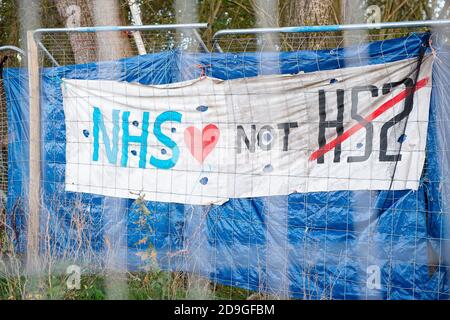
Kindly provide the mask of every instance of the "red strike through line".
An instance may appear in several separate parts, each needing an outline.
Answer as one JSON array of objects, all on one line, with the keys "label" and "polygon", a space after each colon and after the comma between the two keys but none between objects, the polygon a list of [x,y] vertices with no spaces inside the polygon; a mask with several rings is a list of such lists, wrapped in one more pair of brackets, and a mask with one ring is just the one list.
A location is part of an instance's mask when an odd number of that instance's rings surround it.
[{"label": "red strike through line", "polygon": [[[358,123],[346,131],[340,136],[337,137],[319,149],[312,153],[309,159],[311,162],[333,149],[358,131],[365,126]],[[367,122],[371,122],[385,112],[406,98],[408,89],[405,89],[397,95],[388,101],[383,104],[372,113],[363,119]],[[426,85],[429,79],[428,77],[427,77],[417,82],[415,92],[422,88]]]}]

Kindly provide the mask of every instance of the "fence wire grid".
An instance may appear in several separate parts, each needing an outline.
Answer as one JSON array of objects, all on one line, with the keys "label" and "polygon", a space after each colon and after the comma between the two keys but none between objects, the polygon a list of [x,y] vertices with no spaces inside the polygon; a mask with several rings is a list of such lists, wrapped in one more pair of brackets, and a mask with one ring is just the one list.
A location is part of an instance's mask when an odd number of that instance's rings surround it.
[{"label": "fence wire grid", "polygon": [[[149,288],[156,285],[163,287],[161,298],[190,298],[194,297],[263,299],[269,297],[311,299],[383,298],[395,299],[398,292],[411,292],[411,297],[428,297],[446,299],[450,297],[446,283],[450,270],[448,255],[448,183],[448,156],[447,129],[450,118],[444,106],[429,122],[435,126],[441,140],[436,152],[442,177],[425,176],[429,185],[439,184],[442,205],[425,211],[420,208],[393,210],[390,215],[411,215],[428,224],[434,224],[432,233],[422,232],[420,223],[406,225],[409,234],[394,224],[399,221],[392,219],[392,226],[389,230],[387,248],[377,248],[387,251],[388,272],[383,273],[387,291],[373,294],[367,281],[371,257],[382,253],[370,252],[376,227],[371,224],[374,212],[385,207],[376,200],[376,191],[366,197],[350,196],[347,205],[336,204],[327,196],[308,210],[304,221],[296,220],[295,211],[308,206],[309,198],[303,194],[278,200],[251,198],[257,208],[251,210],[235,201],[227,213],[210,206],[204,207],[148,202],[139,195],[134,199],[119,199],[79,193],[67,195],[64,186],[61,156],[64,152],[64,138],[59,135],[64,124],[63,112],[47,104],[42,120],[42,182],[43,186],[40,242],[44,267],[64,274],[68,264],[81,265],[84,274],[100,273],[114,270],[127,275],[130,282],[137,279]],[[385,41],[402,37],[407,41],[418,38],[426,29],[395,29],[370,31],[296,34],[228,35],[215,40],[210,46],[204,44],[192,30],[138,31],[147,55],[170,53],[189,58],[173,64],[149,66],[143,55],[141,61],[133,32],[43,33],[37,37],[42,81],[45,85],[62,79],[82,77],[126,81],[128,73],[134,75],[133,82],[151,78],[158,85],[214,75],[214,62],[220,48],[226,58],[225,68],[249,78],[261,74],[282,74],[281,64],[273,64],[278,54],[298,51],[296,72],[302,72],[302,51],[307,50],[315,57],[317,66],[322,65],[321,50],[338,51],[349,47],[361,53],[346,59],[342,67],[364,65],[367,58],[367,44],[376,41]],[[17,250],[23,253],[26,247],[26,175],[9,175],[17,188],[7,207],[5,201],[13,188],[8,185],[8,167],[18,158],[8,157],[8,140],[17,128],[29,126],[26,120],[8,119],[7,102],[21,104],[26,101],[12,101],[5,94],[4,79],[0,78],[0,184],[3,206],[1,223],[8,229]],[[432,30],[430,43],[440,69],[449,68],[448,29]],[[0,70],[24,67],[26,58],[13,51],[2,51]],[[218,247],[224,230],[229,233],[229,242],[245,246],[246,257]],[[393,267],[403,263],[411,265],[411,278],[391,283]],[[245,265],[240,276],[223,277],[222,261],[231,259],[236,266]],[[351,261],[365,261],[367,272],[354,276],[348,268],[337,268]],[[442,77],[434,82],[433,91],[448,99],[449,78]],[[233,65],[232,56],[241,58],[246,55],[257,57],[251,65]],[[130,65],[116,63],[120,58],[135,57],[137,71],[123,69]],[[20,81],[18,90],[27,90],[26,69],[24,73],[15,74],[14,82]],[[423,286],[414,273],[426,268],[431,281]],[[397,247],[403,238],[414,244],[414,252],[403,252]],[[302,237],[289,244],[288,234],[290,227],[302,230]],[[288,263],[292,256],[302,264],[302,272],[298,276]],[[336,223],[329,208],[342,209],[344,221]],[[41,86],[40,95],[51,105],[53,97],[47,87]],[[336,248],[327,241],[327,233],[344,239]],[[351,240],[360,243],[362,249],[350,252],[346,250]],[[392,203],[399,200],[399,194],[389,191],[385,198]],[[28,145],[28,136],[13,137],[17,153],[21,139]],[[426,245],[427,258],[418,257],[419,245]],[[316,240],[312,232],[325,232],[325,240]],[[274,236],[273,242],[261,243],[259,238]],[[323,215],[321,224],[312,218],[315,214]],[[369,232],[359,227],[367,219]],[[390,62],[390,52],[383,52],[383,58]],[[260,222],[265,227],[264,234],[256,227]],[[28,162],[22,162],[23,171],[27,171]],[[298,286],[291,285],[294,280],[302,283]],[[271,258],[281,256],[282,263]],[[232,79],[233,75],[225,75],[225,79]],[[5,77],[14,73],[2,72]],[[417,193],[415,201],[422,201]],[[353,293],[353,287],[362,288]]]}]

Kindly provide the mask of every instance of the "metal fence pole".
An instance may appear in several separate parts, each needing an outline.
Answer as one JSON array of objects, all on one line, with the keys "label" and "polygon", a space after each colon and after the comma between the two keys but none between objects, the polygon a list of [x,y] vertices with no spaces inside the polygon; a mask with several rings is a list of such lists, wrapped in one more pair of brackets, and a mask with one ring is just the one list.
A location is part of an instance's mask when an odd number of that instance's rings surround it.
[{"label": "metal fence pole", "polygon": [[26,56],[25,51],[15,46],[11,45],[7,45],[3,46],[0,46],[0,51],[14,51],[18,53],[23,56]]},{"label": "metal fence pole", "polygon": [[35,273],[39,256],[39,231],[40,209],[40,186],[41,172],[40,127],[40,78],[37,41],[36,43],[33,31],[28,31],[27,36],[29,91],[29,174],[28,207],[27,236],[27,271],[30,273]]}]

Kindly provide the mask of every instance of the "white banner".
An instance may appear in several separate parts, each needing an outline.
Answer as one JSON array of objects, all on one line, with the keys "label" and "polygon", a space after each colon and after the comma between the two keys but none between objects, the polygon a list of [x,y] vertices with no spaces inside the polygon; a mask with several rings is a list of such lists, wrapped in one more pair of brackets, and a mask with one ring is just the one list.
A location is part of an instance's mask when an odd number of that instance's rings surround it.
[{"label": "white banner", "polygon": [[309,192],[345,190],[384,190],[417,189],[424,164],[431,86],[432,55],[424,57],[416,83],[417,58],[390,63],[293,75],[273,75],[224,81],[206,77],[200,79],[167,85],[144,85],[123,82],[96,80],[64,80],[62,85],[66,126],[66,190],[128,198],[143,197],[147,200],[193,204],[220,204],[231,198],[283,195],[299,192]]}]

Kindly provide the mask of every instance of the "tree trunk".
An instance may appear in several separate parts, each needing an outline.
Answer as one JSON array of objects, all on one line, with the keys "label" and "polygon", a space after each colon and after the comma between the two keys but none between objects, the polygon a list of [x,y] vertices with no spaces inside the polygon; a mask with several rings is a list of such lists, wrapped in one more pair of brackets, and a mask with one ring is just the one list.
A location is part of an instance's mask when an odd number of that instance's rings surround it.
[{"label": "tree trunk", "polygon": [[332,1],[316,0],[290,0],[287,7],[288,9],[288,20],[287,22],[291,25],[303,26],[320,25],[324,25],[329,24],[333,17]]},{"label": "tree trunk", "polygon": [[[289,26],[303,26],[326,25],[335,23],[333,1],[329,0],[289,0],[284,10],[286,10],[282,16],[285,17],[284,25]],[[313,34],[308,34],[302,35],[302,40],[305,40],[300,49],[309,49],[314,50],[321,49],[326,43],[326,33],[315,33]]]},{"label": "tree trunk", "polygon": [[[75,63],[80,64],[94,61],[113,60],[130,56],[132,52],[127,33],[111,32],[85,33],[74,32],[69,34],[69,38],[74,57]],[[124,25],[125,23],[118,4],[116,1],[106,0],[54,0],[58,12],[66,27],[70,28],[75,27],[117,25]]]},{"label": "tree trunk", "polygon": [[[69,28],[85,26],[93,26],[93,21],[90,12],[89,0],[54,0],[57,9],[60,17],[66,27]],[[75,62],[77,64],[81,64],[91,62],[97,60],[95,34],[91,33],[82,33],[74,32],[69,34],[69,39],[73,53]]]},{"label": "tree trunk", "polygon": [[[115,60],[130,56],[132,55],[132,51],[128,34],[124,32],[96,32],[97,48],[97,57],[99,61],[111,60]],[[114,26],[127,25],[117,0],[91,0],[91,11],[94,23],[97,26]]]}]

